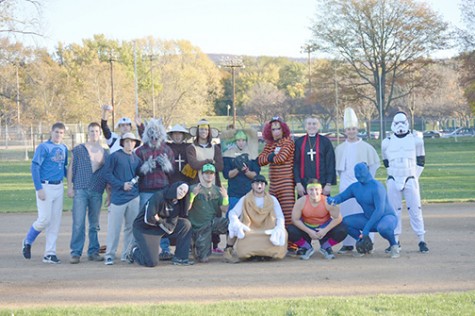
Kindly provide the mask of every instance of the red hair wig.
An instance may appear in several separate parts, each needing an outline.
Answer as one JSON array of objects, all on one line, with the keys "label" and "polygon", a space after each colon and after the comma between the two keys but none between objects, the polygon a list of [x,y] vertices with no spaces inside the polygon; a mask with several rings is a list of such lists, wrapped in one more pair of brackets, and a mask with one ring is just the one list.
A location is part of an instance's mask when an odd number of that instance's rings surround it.
[{"label": "red hair wig", "polygon": [[274,117],[274,118],[265,124],[262,132],[262,136],[264,140],[268,143],[272,143],[274,140],[272,133],[271,126],[273,122],[279,122],[282,129],[283,137],[289,137],[290,135],[290,130],[287,124],[279,117]]}]

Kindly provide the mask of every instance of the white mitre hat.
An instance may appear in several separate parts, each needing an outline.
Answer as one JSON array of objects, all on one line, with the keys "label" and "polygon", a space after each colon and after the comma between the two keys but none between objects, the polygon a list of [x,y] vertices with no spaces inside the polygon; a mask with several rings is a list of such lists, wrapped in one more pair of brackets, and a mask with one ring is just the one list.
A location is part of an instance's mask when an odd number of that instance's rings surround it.
[{"label": "white mitre hat", "polygon": [[352,127],[358,128],[358,120],[356,115],[353,109],[351,108],[346,108],[344,114],[344,128],[354,128]]}]

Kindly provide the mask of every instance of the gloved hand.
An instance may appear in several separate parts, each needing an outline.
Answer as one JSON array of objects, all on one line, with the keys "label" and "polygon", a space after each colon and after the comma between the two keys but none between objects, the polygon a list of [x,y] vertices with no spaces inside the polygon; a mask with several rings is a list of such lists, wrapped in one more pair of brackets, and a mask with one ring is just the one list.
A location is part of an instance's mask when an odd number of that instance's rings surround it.
[{"label": "gloved hand", "polygon": [[266,235],[270,235],[270,240],[273,245],[278,246],[284,246],[287,242],[286,237],[286,233],[285,228],[280,225],[276,225],[274,229],[266,230],[265,233]]},{"label": "gloved hand", "polygon": [[156,167],[156,161],[150,156],[147,161],[144,162],[140,168],[140,171],[145,175],[152,172]]},{"label": "gloved hand", "polygon": [[330,205],[336,205],[337,203],[336,199],[334,197],[328,196],[327,199],[327,203]]},{"label": "gloved hand", "polygon": [[231,220],[228,226],[229,237],[232,238],[236,237],[239,239],[243,239],[245,236],[245,232],[251,231],[250,230],[250,228],[242,223],[240,220],[236,219],[237,220]]},{"label": "gloved hand", "polygon": [[247,152],[236,157],[234,160],[235,167],[240,171],[242,171],[248,164],[249,160]]},{"label": "gloved hand", "polygon": [[269,157],[267,157],[269,162],[274,162],[275,153],[272,153],[267,156]]},{"label": "gloved hand", "polygon": [[363,254],[370,253],[373,248],[373,243],[368,235],[364,235],[366,236],[362,236],[356,243],[356,248],[357,252]]},{"label": "gloved hand", "polygon": [[156,157],[156,161],[158,162],[161,167],[162,170],[167,173],[173,171],[173,167],[167,155],[163,153],[163,154],[160,155]]}]

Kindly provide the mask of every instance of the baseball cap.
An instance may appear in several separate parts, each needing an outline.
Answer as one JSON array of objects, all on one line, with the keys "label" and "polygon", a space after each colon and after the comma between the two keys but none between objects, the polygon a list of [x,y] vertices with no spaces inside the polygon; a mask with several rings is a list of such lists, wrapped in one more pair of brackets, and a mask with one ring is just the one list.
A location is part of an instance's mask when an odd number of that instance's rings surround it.
[{"label": "baseball cap", "polygon": [[266,185],[268,184],[266,178],[262,175],[258,174],[260,175],[256,175],[252,181],[252,183],[258,182],[262,182],[266,184]]},{"label": "baseball cap", "polygon": [[121,117],[123,118],[120,118],[118,122],[117,122],[115,127],[117,128],[118,126],[122,124],[127,125],[132,125],[132,122],[130,118],[126,117]]},{"label": "baseball cap", "polygon": [[203,174],[205,172],[211,172],[215,173],[216,171],[215,166],[212,164],[208,163],[204,165],[203,165],[202,170]]}]

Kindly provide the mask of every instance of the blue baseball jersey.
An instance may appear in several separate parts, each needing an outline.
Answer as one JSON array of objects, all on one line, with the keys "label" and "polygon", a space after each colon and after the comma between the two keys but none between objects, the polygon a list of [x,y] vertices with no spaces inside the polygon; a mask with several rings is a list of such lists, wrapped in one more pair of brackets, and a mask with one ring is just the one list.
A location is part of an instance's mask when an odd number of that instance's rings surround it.
[{"label": "blue baseball jersey", "polygon": [[67,174],[68,148],[63,144],[56,144],[49,140],[40,144],[37,148],[34,155],[31,166],[31,171],[34,184],[36,190],[43,189],[41,181],[62,181]]}]

